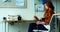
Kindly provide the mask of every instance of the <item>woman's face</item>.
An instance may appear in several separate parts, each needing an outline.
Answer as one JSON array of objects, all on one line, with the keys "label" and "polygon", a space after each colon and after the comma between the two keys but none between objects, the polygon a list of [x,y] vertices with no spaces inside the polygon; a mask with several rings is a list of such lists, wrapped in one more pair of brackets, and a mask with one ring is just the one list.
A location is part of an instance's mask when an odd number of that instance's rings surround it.
[{"label": "woman's face", "polygon": [[45,8],[48,9],[50,8],[45,4]]}]

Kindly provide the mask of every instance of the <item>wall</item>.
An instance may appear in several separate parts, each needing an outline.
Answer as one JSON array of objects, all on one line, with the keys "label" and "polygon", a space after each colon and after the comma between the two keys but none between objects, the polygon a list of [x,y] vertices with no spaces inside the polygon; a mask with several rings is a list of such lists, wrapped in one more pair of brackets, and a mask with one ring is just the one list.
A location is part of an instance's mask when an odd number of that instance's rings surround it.
[{"label": "wall", "polygon": [[55,1],[58,3],[56,3],[57,9],[56,7],[57,11],[56,9],[57,13],[60,13],[60,0]]},{"label": "wall", "polygon": [[[25,19],[30,20],[31,19],[32,21],[34,14],[34,7],[33,0],[30,1],[28,0],[29,2],[27,4],[27,8],[23,9],[25,8],[21,9],[23,8],[0,8],[0,22],[4,16],[7,17],[9,15],[21,15],[23,19]],[[31,3],[32,3],[32,4],[31,5]],[[28,19],[28,18],[29,18],[30,19]]]}]

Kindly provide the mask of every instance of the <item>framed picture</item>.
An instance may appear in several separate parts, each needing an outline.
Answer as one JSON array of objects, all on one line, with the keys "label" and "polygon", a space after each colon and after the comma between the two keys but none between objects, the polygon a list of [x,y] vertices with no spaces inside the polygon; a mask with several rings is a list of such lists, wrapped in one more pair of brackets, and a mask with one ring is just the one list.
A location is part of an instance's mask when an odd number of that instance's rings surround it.
[{"label": "framed picture", "polygon": [[43,12],[44,10],[44,5],[42,4],[36,4],[35,7],[35,11],[38,12]]},{"label": "framed picture", "polygon": [[0,8],[5,8],[6,7],[10,8],[8,7],[13,8],[26,8],[27,6],[27,0],[0,0]]},{"label": "framed picture", "polygon": [[44,12],[44,5],[42,4],[42,0],[34,0],[34,4],[35,12]]}]

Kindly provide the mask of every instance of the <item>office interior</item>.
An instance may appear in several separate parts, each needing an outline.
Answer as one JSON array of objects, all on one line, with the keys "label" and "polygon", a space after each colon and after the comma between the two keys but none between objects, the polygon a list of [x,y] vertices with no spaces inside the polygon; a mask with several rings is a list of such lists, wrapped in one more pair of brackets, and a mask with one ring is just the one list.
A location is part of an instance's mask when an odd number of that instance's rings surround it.
[{"label": "office interior", "polygon": [[[42,0],[0,0],[0,32],[28,32],[28,28],[30,23],[33,23],[34,22],[34,16],[37,16],[39,19],[43,17],[45,9],[44,9],[44,5],[42,4]],[[60,25],[59,25],[60,24],[60,0],[48,0],[51,1],[53,4],[54,5],[55,9],[54,9],[55,15],[51,18],[51,22],[48,25],[45,25],[46,28],[49,29],[51,32],[60,32]],[[41,10],[38,10],[38,11],[35,9],[38,8],[34,5],[39,4],[41,8],[42,7]],[[18,19],[17,18],[18,16],[21,16],[21,20],[18,21]],[[20,2],[21,1],[22,4],[19,3],[16,3],[16,1]],[[55,22],[53,18],[55,17]],[[58,20],[56,18],[58,18]],[[51,30],[51,28],[53,29]],[[40,9],[40,8],[39,8]],[[53,26],[52,25],[53,25]],[[52,26],[52,27],[51,26]]]}]

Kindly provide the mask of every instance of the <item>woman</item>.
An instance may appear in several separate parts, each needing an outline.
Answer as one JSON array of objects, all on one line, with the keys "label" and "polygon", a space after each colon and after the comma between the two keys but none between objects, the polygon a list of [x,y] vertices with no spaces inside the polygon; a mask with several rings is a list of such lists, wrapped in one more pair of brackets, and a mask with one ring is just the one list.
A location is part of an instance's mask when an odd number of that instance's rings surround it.
[{"label": "woman", "polygon": [[45,4],[45,13],[44,14],[45,24],[49,24],[50,21],[52,16],[54,13],[54,8],[53,4],[49,1],[48,0]]},{"label": "woman", "polygon": [[[36,23],[30,23],[28,30],[28,32],[34,32],[34,30],[42,30],[48,31],[48,28],[47,30],[42,22],[41,24],[42,19],[39,20],[35,15],[34,17],[34,21],[35,19]],[[39,32],[40,31],[38,31],[38,32]]]}]

